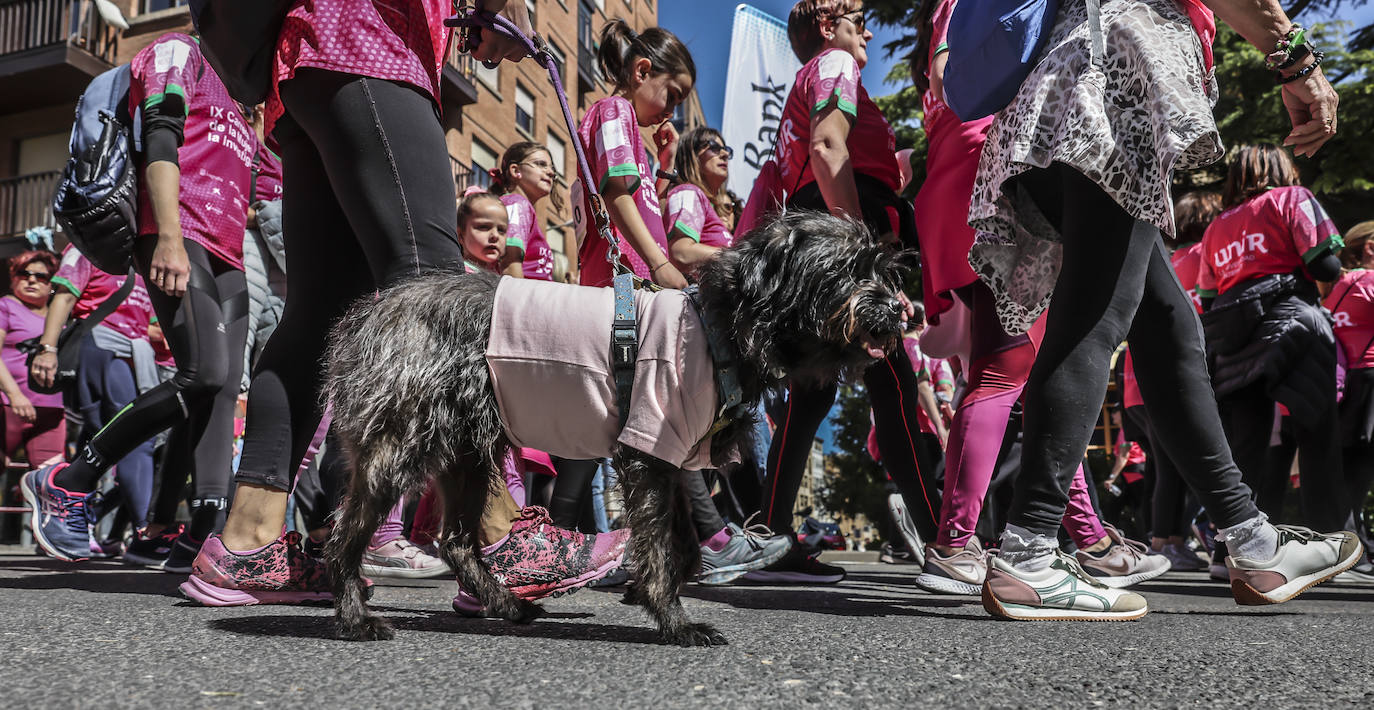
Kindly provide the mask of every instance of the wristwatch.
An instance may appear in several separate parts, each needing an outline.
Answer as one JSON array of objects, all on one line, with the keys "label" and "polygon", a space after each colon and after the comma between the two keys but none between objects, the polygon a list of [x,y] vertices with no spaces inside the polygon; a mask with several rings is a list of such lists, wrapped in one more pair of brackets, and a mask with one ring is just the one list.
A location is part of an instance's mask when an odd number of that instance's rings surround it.
[{"label": "wristwatch", "polygon": [[676,171],[666,171],[660,168],[656,170],[656,177],[660,179],[671,181],[675,181],[679,179],[679,173]]},{"label": "wristwatch", "polygon": [[47,344],[40,344],[42,352],[49,353],[57,353],[58,349],[56,346]]}]

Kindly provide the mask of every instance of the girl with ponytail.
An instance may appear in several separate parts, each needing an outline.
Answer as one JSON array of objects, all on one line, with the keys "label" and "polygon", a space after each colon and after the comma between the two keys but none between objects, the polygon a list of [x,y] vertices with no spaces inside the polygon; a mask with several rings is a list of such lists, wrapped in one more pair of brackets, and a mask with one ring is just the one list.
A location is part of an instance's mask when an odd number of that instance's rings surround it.
[{"label": "girl with ponytail", "polygon": [[[553,280],[553,253],[539,225],[535,205],[545,197],[551,197],[556,210],[562,210],[562,200],[554,190],[557,168],[547,148],[539,143],[525,141],[509,146],[502,157],[499,169],[493,170],[491,192],[499,196],[507,211],[509,229],[507,233],[505,253],[501,261],[501,273],[519,278]],[[575,254],[575,236],[565,239],[565,254]]]}]

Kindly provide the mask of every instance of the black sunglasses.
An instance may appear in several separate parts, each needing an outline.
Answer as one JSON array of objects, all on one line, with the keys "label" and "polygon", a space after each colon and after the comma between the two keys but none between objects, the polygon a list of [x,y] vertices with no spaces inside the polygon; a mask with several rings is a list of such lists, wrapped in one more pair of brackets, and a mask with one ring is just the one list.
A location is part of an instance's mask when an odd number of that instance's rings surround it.
[{"label": "black sunglasses", "polygon": [[22,280],[34,279],[45,283],[51,281],[52,275],[45,272],[38,272],[25,270],[16,275]]},{"label": "black sunglasses", "polygon": [[862,33],[866,30],[867,17],[865,9],[860,9],[836,16],[835,20],[846,19],[853,23],[857,32]]},{"label": "black sunglasses", "polygon": [[704,147],[704,150],[715,152],[723,152],[728,160],[733,158],[734,153],[733,148],[712,140],[707,143]]}]

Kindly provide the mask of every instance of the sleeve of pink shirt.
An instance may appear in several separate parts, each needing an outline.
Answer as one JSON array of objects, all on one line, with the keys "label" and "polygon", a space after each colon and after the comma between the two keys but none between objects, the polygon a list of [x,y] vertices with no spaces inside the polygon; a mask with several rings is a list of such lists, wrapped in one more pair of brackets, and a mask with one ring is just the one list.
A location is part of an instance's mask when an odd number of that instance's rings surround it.
[{"label": "sleeve of pink shirt", "polygon": [[52,282],[56,286],[66,287],[74,296],[80,296],[88,284],[90,279],[92,266],[89,261],[82,256],[80,252],[69,245],[63,255],[61,262]]},{"label": "sleeve of pink shirt", "polygon": [[671,238],[675,230],[679,233],[699,243],[706,220],[704,210],[706,206],[704,194],[698,190],[683,186],[669,193],[667,206],[663,221],[665,230]]},{"label": "sleeve of pink shirt", "polygon": [[1208,242],[1205,235],[1198,250],[1199,261],[1197,273],[1196,293],[1201,298],[1213,298],[1217,296],[1217,284],[1215,276],[1211,268],[1208,252],[1205,246]]},{"label": "sleeve of pink shirt", "polygon": [[179,101],[182,115],[186,114],[195,92],[202,60],[199,53],[186,38],[174,37],[156,42],[151,52],[141,52],[131,66],[133,81],[141,87],[143,96],[141,107],[145,110],[168,101]]},{"label": "sleeve of pink shirt", "polygon": [[535,217],[532,206],[527,199],[519,198],[513,200],[506,204],[508,223],[506,246],[519,249],[523,258],[527,248],[529,234],[535,224]]},{"label": "sleeve of pink shirt", "polygon": [[811,115],[815,116],[834,102],[837,107],[852,118],[856,118],[858,114],[858,92],[860,84],[859,67],[854,57],[847,52],[837,49],[825,51],[819,58],[811,102]]},{"label": "sleeve of pink shirt", "polygon": [[1294,246],[1305,265],[1330,253],[1338,252],[1344,245],[1339,231],[1313,194],[1305,188],[1297,187],[1289,190],[1280,203],[1283,220],[1289,227]]},{"label": "sleeve of pink shirt", "polygon": [[591,159],[593,172],[597,175],[599,192],[604,193],[609,180],[616,177],[628,178],[627,192],[634,193],[639,187],[641,181],[633,146],[633,136],[638,129],[633,111],[628,102],[604,99],[594,104],[591,131],[593,142]]}]

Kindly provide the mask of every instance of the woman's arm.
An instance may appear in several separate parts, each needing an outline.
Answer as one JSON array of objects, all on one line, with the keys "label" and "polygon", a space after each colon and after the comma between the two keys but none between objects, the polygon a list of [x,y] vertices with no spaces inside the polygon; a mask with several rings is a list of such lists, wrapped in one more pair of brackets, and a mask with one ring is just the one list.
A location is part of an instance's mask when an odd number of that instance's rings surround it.
[{"label": "woman's arm", "polygon": [[927,378],[918,380],[917,390],[919,403],[934,427],[940,444],[943,450],[947,442],[948,432],[946,428],[937,403],[934,389],[930,380]]},{"label": "woman's arm", "polygon": [[862,220],[862,216],[854,173],[847,146],[847,139],[851,129],[850,117],[833,103],[812,117],[810,146],[811,168],[826,204],[832,214]]},{"label": "woman's arm", "polygon": [[[10,406],[20,418],[27,422],[32,422],[36,420],[36,410],[6,367],[0,367],[0,389],[9,398]],[[0,329],[0,342],[3,342],[7,332]]]},{"label": "woman's arm", "polygon": [[651,270],[651,279],[656,283],[665,287],[678,289],[685,288],[688,284],[679,271],[673,265],[655,240],[642,219],[632,193],[627,190],[624,178],[614,178],[607,181],[605,200],[610,219]]},{"label": "woman's arm", "polygon": [[[50,302],[43,332],[39,341],[41,345],[49,346],[55,349],[61,332],[77,300],[77,295],[59,289]],[[41,385],[47,387],[53,383],[57,367],[57,358],[54,350],[38,354],[33,361],[30,376]]]},{"label": "woman's arm", "polygon": [[687,236],[680,236],[680,232],[675,231],[676,237],[670,234],[669,257],[680,272],[685,274],[693,272],[703,264],[716,256],[721,249],[717,247],[701,244]]},{"label": "woman's arm", "polygon": [[508,245],[505,249],[501,262],[501,274],[518,278],[524,278],[523,271],[523,264],[524,252],[520,248]]},{"label": "woman's arm", "polygon": [[[1318,67],[1304,78],[1281,85],[1281,95],[1294,129],[1284,141],[1284,145],[1292,147],[1295,154],[1311,156],[1336,133],[1338,96]],[[1285,36],[1293,24],[1277,0],[1202,0],[1217,15],[1263,53],[1273,52],[1277,42]],[[1311,64],[1315,60],[1309,56],[1281,73],[1288,75],[1294,74]]]},{"label": "woman's arm", "polygon": [[565,279],[567,283],[576,284],[580,282],[580,268],[579,261],[580,249],[575,230],[565,229],[563,233],[563,242],[564,254],[568,263],[565,272]]}]

